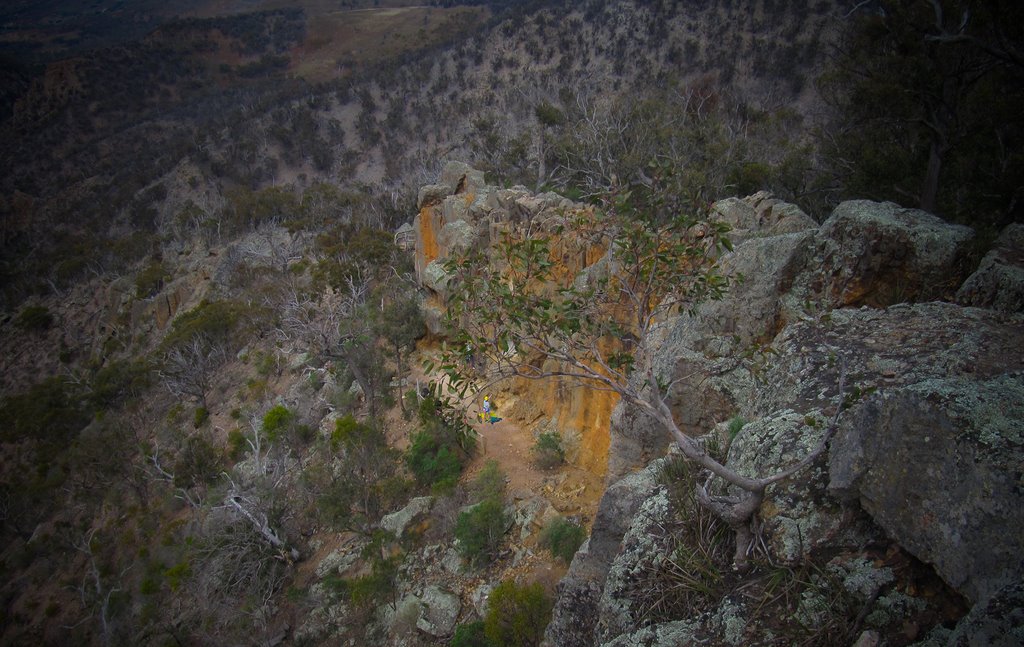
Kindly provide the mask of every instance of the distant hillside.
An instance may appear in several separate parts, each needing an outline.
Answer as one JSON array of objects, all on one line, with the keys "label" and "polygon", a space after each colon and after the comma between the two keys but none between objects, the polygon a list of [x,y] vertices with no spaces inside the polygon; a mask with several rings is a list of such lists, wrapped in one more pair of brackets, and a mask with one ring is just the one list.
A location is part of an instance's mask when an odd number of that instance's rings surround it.
[{"label": "distant hillside", "polygon": [[[103,271],[128,269],[148,248],[140,238],[175,237],[172,226],[188,196],[167,196],[173,168],[194,167],[188,190],[226,195],[233,186],[254,190],[284,183],[299,192],[321,179],[367,194],[377,205],[378,223],[390,226],[407,217],[416,188],[436,172],[436,160],[452,156],[467,159],[504,181],[594,190],[615,178],[630,182],[651,158],[669,149],[694,168],[695,200],[704,202],[730,181],[748,189],[778,176],[774,187],[786,195],[802,191],[813,164],[801,150],[816,103],[812,82],[830,38],[830,3],[740,6],[663,2],[643,3],[510,3],[483,29],[476,9],[463,7],[328,13],[325,5],[169,21],[140,40],[54,63],[25,83],[0,131],[0,206],[5,260],[31,257],[3,268],[8,300],[43,286],[24,282],[23,274],[64,284],[89,264]],[[74,247],[83,240],[129,250],[124,258],[97,258]],[[224,221],[226,214],[214,211],[199,220]],[[40,242],[33,226],[49,233]]]}]

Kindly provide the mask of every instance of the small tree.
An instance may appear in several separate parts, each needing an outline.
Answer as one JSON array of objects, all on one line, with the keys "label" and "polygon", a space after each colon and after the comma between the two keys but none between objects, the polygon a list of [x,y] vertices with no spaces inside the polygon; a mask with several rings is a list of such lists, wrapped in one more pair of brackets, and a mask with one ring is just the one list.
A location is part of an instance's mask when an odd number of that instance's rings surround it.
[{"label": "small tree", "polygon": [[502,581],[490,594],[488,602],[488,610],[484,620],[484,633],[491,644],[513,647],[535,647],[540,644],[552,614],[553,604],[541,585],[537,583],[521,586],[512,581]]},{"label": "small tree", "polygon": [[[605,212],[581,208],[532,231],[507,233],[488,258],[476,251],[450,260],[446,265],[450,277],[447,316],[453,342],[441,368],[449,374],[451,388],[464,393],[471,383],[461,373],[456,350],[471,344],[488,357],[491,381],[515,377],[530,379],[567,378],[594,389],[616,392],[626,404],[638,408],[672,436],[686,457],[710,475],[696,486],[699,501],[727,522],[736,534],[735,568],[746,568],[747,550],[752,540],[751,521],[770,485],[796,474],[821,454],[834,426],[819,445],[801,461],[770,476],[752,477],[737,473],[708,454],[700,443],[681,429],[664,398],[671,384],[655,371],[643,345],[656,324],[667,316],[691,313],[704,301],[721,298],[731,283],[718,264],[719,254],[730,248],[726,225],[678,214],[672,194],[652,191],[613,196]],[[604,249],[604,257],[577,276],[568,276],[558,259],[591,256]],[[742,491],[739,496],[717,496],[710,491],[711,477],[718,477]]]},{"label": "small tree", "polygon": [[224,345],[213,341],[205,335],[200,334],[180,345],[173,347],[165,353],[159,376],[165,387],[176,397],[193,396],[203,408],[208,408],[206,397],[216,372],[228,360]]}]

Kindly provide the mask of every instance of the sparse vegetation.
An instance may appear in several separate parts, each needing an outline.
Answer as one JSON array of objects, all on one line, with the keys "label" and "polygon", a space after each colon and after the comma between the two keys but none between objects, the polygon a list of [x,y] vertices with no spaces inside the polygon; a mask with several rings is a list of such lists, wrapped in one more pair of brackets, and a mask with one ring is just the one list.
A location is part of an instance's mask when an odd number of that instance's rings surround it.
[{"label": "sparse vegetation", "polygon": [[555,556],[561,559],[567,564],[571,562],[573,557],[586,538],[586,530],[579,525],[559,516],[551,520],[542,530],[538,542],[540,546],[549,550]]},{"label": "sparse vegetation", "polygon": [[[315,554],[333,532],[351,531],[369,546],[351,572],[322,579],[350,631],[402,591],[416,536],[457,537],[463,557],[478,567],[506,558],[505,475],[489,463],[468,488],[459,483],[476,450],[474,431],[438,392],[423,400],[405,453],[393,449],[394,389],[409,390],[407,362],[426,326],[411,256],[393,245],[392,231],[418,213],[418,188],[435,181],[444,160],[464,159],[504,186],[525,184],[592,201],[609,192],[638,206],[629,215],[662,227],[680,210],[703,214],[714,198],[767,188],[821,216],[843,192],[869,186],[898,201],[920,184],[922,132],[915,126],[892,135],[885,123],[847,131],[864,166],[822,179],[813,125],[794,108],[815,107],[813,83],[827,2],[805,13],[768,2],[758,18],[738,4],[606,3],[431,2],[424,6],[350,0],[202,18],[175,18],[150,4],[117,3],[117,11],[71,3],[53,16],[28,5],[5,13],[0,112],[0,322],[6,328],[0,430],[5,459],[1,471],[4,644],[244,644],[274,641],[282,608],[302,616],[314,602],[294,561]],[[1020,75],[1001,67],[967,93],[938,203],[961,216],[998,224],[1014,214],[1013,183],[1020,175],[1018,93],[987,101]],[[667,602],[651,604],[651,620],[709,600],[730,585],[719,561],[729,543],[697,508],[685,510],[702,537],[679,530],[664,572],[643,574]],[[816,603],[786,608],[814,629],[783,628],[786,639],[848,643],[849,611],[824,566],[811,564],[755,573],[767,595]],[[508,583],[497,589],[486,621],[460,626],[452,644],[535,645],[551,613],[542,589]],[[397,540],[377,533],[381,517],[430,490],[446,507]],[[542,532],[541,543],[568,563],[586,534],[580,525],[560,519]],[[555,467],[565,460],[559,436],[542,434],[534,450],[538,465]],[[605,357],[613,371],[633,369],[629,347]],[[344,635],[324,639],[376,645],[378,637]],[[628,346],[636,341],[622,326],[609,331]],[[850,393],[848,405],[871,392],[867,385]]]},{"label": "sparse vegetation", "polygon": [[556,431],[539,433],[532,449],[535,461],[541,468],[548,469],[558,466],[564,463],[565,459],[565,452],[562,446],[560,434]]},{"label": "sparse vegetation", "polygon": [[473,565],[482,566],[491,563],[496,557],[506,532],[510,524],[510,518],[505,511],[504,494],[504,477],[495,461],[489,461],[475,481],[474,488],[480,498],[478,502],[459,514],[454,533],[462,556]]}]

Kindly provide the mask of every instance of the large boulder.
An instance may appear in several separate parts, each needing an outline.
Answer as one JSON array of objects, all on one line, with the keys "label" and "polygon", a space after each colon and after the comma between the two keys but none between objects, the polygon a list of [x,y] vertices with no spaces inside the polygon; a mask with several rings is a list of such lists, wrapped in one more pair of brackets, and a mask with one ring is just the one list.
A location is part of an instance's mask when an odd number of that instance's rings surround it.
[{"label": "large boulder", "polygon": [[1012,224],[1002,232],[991,251],[984,257],[976,271],[966,280],[957,293],[956,298],[957,302],[966,305],[990,308],[1009,313],[1019,313],[1024,311],[1024,225]]},{"label": "large boulder", "polygon": [[458,596],[451,592],[435,586],[428,586],[423,591],[420,596],[422,610],[416,624],[417,628],[433,637],[446,637],[452,635],[461,609],[461,602]]},{"label": "large boulder", "polygon": [[854,200],[839,204],[818,231],[818,244],[812,261],[790,291],[788,302],[791,310],[798,311],[809,303],[820,310],[861,305],[881,307],[904,302],[920,302],[952,297],[966,275],[965,264],[974,234],[970,228],[948,223],[929,213],[900,207],[896,204]]},{"label": "large boulder", "polygon": [[1024,471],[1024,372],[1013,372],[985,380],[964,376],[934,379],[877,394],[851,412],[831,448],[830,491],[844,499],[857,501],[889,535],[921,560],[933,565],[944,580],[974,603],[984,599],[1003,586],[1024,576],[1020,554],[1024,541],[1024,497],[1020,476]]},{"label": "large boulder", "polygon": [[818,224],[798,207],[775,198],[768,192],[762,191],[745,198],[728,198],[715,202],[712,206],[712,216],[721,221],[729,224],[732,229],[728,236],[735,244],[755,237],[772,236],[809,230],[818,228]]},{"label": "large boulder", "polygon": [[424,497],[416,497],[410,500],[408,504],[402,509],[381,518],[380,525],[381,528],[391,533],[396,537],[400,538],[409,524],[417,518],[429,513],[433,503],[433,497],[426,496]]}]

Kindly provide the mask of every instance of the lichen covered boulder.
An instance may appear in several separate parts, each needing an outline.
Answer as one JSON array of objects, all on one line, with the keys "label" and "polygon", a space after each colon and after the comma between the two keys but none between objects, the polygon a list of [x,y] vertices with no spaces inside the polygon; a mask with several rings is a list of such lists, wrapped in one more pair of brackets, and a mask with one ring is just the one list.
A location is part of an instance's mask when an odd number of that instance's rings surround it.
[{"label": "lichen covered boulder", "polygon": [[1007,313],[1017,313],[1024,312],[1024,225],[1012,224],[1003,230],[992,249],[982,260],[978,268],[964,283],[956,294],[956,301],[964,305],[990,308]]},{"label": "lichen covered boulder", "polygon": [[899,543],[922,560],[933,565],[946,582],[975,602],[986,598],[1007,583],[1024,576],[1019,552],[1024,542],[1024,494],[1019,476],[1024,472],[1024,373],[1016,372],[981,381],[963,377],[930,380],[874,396],[851,413],[831,450],[831,492],[841,497],[855,500]]}]

